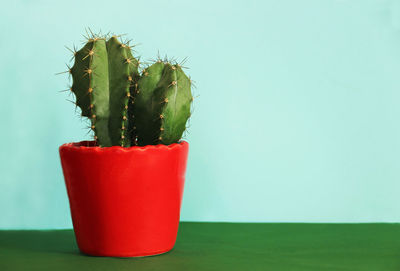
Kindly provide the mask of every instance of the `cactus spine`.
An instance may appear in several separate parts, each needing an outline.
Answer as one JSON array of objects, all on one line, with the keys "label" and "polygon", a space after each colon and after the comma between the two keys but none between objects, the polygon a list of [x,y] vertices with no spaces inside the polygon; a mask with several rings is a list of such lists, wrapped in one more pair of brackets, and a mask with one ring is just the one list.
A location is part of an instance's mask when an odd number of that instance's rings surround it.
[{"label": "cactus spine", "polygon": [[116,146],[127,147],[137,145],[171,144],[179,141],[186,128],[186,123],[190,115],[190,108],[193,98],[191,92],[191,81],[185,74],[180,65],[159,60],[139,73],[139,61],[133,57],[129,45],[120,42],[115,35],[108,39],[93,35],[82,48],[74,53],[74,65],[69,71],[73,79],[71,90],[76,95],[76,105],[81,108],[83,116],[89,119],[98,145],[103,147]]}]

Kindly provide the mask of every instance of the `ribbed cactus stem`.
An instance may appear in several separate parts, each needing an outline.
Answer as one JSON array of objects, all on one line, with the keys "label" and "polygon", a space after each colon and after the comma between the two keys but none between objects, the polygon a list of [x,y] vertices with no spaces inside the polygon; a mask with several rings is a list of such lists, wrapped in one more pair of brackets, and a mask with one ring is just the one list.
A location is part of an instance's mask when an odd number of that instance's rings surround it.
[{"label": "ribbed cactus stem", "polygon": [[76,52],[75,57],[75,62],[71,70],[71,74],[73,78],[72,92],[76,95],[76,104],[82,109],[82,116],[88,117],[91,122],[91,128],[95,134],[95,140],[102,146],[110,146],[112,143],[108,131],[109,114],[108,105],[109,101],[108,82],[105,78],[108,78],[108,65],[103,64],[107,62],[107,52],[105,39],[96,38],[94,39],[90,39],[82,49]]},{"label": "ribbed cactus stem", "polygon": [[160,116],[161,121],[160,132],[158,139],[160,144],[165,144],[167,145],[178,142],[186,128],[186,123],[189,118],[191,113],[190,109],[191,103],[193,99],[191,91],[191,83],[189,78],[185,74],[179,65],[175,64],[176,65],[167,65],[163,76],[164,80],[160,81],[159,87],[155,94],[155,98],[161,101],[163,105]]},{"label": "ribbed cactus stem", "polygon": [[138,92],[135,98],[135,107],[134,105],[136,133],[138,145],[142,146],[152,144],[171,144],[179,141],[186,128],[186,124],[187,120],[190,116],[190,106],[192,101],[192,97],[189,78],[185,75],[180,66],[176,64],[165,63],[158,61],[143,71],[141,77],[138,82]]},{"label": "ribbed cactus stem", "polygon": [[95,134],[95,139],[99,145],[105,147],[117,145],[129,147],[131,143],[128,110],[131,97],[130,90],[133,80],[139,76],[138,67],[138,62],[132,55],[129,46],[123,44],[118,41],[117,37],[113,36],[106,42],[104,38],[95,38],[89,39],[85,46],[75,54],[75,61],[74,65],[71,69],[73,80],[72,91],[76,94],[77,105],[82,109],[82,116],[88,117],[91,121],[91,128]]},{"label": "ribbed cactus stem", "polygon": [[112,142],[124,147],[129,147],[131,144],[131,129],[129,129],[129,121],[133,121],[129,116],[128,112],[130,99],[132,99],[130,91],[131,86],[133,86],[135,78],[139,75],[138,70],[138,61],[133,57],[129,48],[124,44],[120,43],[116,37],[111,37],[107,42],[109,74],[110,110],[109,129]]},{"label": "ribbed cactus stem", "polygon": [[137,84],[133,114],[135,117],[135,134],[137,138],[137,144],[142,146],[147,145],[151,145],[157,143],[158,133],[160,127],[160,123],[158,117],[161,111],[162,104],[154,101],[154,94],[158,84],[162,76],[165,65],[163,62],[157,62],[142,71],[142,75]]}]

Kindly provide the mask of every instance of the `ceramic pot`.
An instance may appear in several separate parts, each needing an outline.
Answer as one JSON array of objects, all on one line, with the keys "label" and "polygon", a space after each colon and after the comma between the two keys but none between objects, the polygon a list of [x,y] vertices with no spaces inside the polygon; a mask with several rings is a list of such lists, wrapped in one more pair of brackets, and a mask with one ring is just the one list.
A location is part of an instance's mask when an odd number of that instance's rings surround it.
[{"label": "ceramic pot", "polygon": [[169,145],[151,145],[143,147],[136,147],[125,148],[117,146],[103,148],[95,146],[94,142],[85,141],[77,143],[70,143],[62,145],[59,149],[64,176],[69,200],[72,219],[76,238],[79,249],[86,254],[97,256],[129,257],[162,254],[172,249],[175,243],[178,229],[181,203],[183,193],[185,174],[189,145],[185,141]]}]

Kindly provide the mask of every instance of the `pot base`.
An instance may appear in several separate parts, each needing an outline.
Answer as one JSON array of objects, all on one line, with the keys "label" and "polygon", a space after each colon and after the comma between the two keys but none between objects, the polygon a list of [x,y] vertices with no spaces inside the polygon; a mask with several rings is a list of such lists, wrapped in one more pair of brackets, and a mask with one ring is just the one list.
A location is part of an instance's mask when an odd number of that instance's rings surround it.
[{"label": "pot base", "polygon": [[168,253],[169,252],[174,248],[172,247],[166,250],[165,250],[150,252],[144,252],[124,253],[120,253],[116,254],[112,253],[96,253],[86,252],[82,250],[80,250],[80,252],[86,255],[96,257],[106,257],[125,258],[134,258],[147,257],[156,256]]}]

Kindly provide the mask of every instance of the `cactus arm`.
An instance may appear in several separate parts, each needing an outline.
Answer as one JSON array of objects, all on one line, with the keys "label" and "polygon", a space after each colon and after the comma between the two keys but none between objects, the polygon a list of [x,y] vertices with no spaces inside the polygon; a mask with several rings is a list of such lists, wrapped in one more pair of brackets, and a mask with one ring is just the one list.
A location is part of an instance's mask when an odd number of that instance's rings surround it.
[{"label": "cactus arm", "polygon": [[182,135],[186,128],[186,123],[190,115],[190,108],[193,98],[191,92],[191,83],[189,79],[182,70],[180,66],[176,64],[177,65],[167,65],[164,70],[163,77],[159,84],[154,96],[155,101],[162,103],[162,109],[159,117],[161,122],[159,135],[158,139],[158,143],[167,145],[178,142],[181,139]]},{"label": "cactus arm", "polygon": [[120,43],[116,37],[111,37],[107,42],[109,78],[109,88],[110,98],[109,105],[110,111],[109,124],[109,128],[112,145],[121,145],[119,146],[129,147],[131,143],[131,139],[130,132],[128,128],[130,119],[128,115],[128,105],[131,98],[130,87],[138,73],[138,62],[132,55],[129,48],[124,44]]},{"label": "cactus arm", "polygon": [[108,76],[107,53],[105,40],[97,38],[95,39],[90,39],[84,47],[76,53],[74,66],[71,69],[73,80],[72,90],[76,96],[76,102],[82,111],[82,116],[85,116],[89,118],[91,122],[91,128],[95,134],[95,139],[100,146],[111,146],[111,141],[108,130],[109,107]]},{"label": "cactus arm", "polygon": [[137,144],[143,146],[156,144],[158,139],[161,125],[159,117],[161,110],[163,104],[158,101],[154,101],[153,97],[164,71],[165,63],[158,61],[142,71],[142,75],[137,84],[137,89],[134,102],[133,113],[135,117],[135,134],[137,137]]}]

